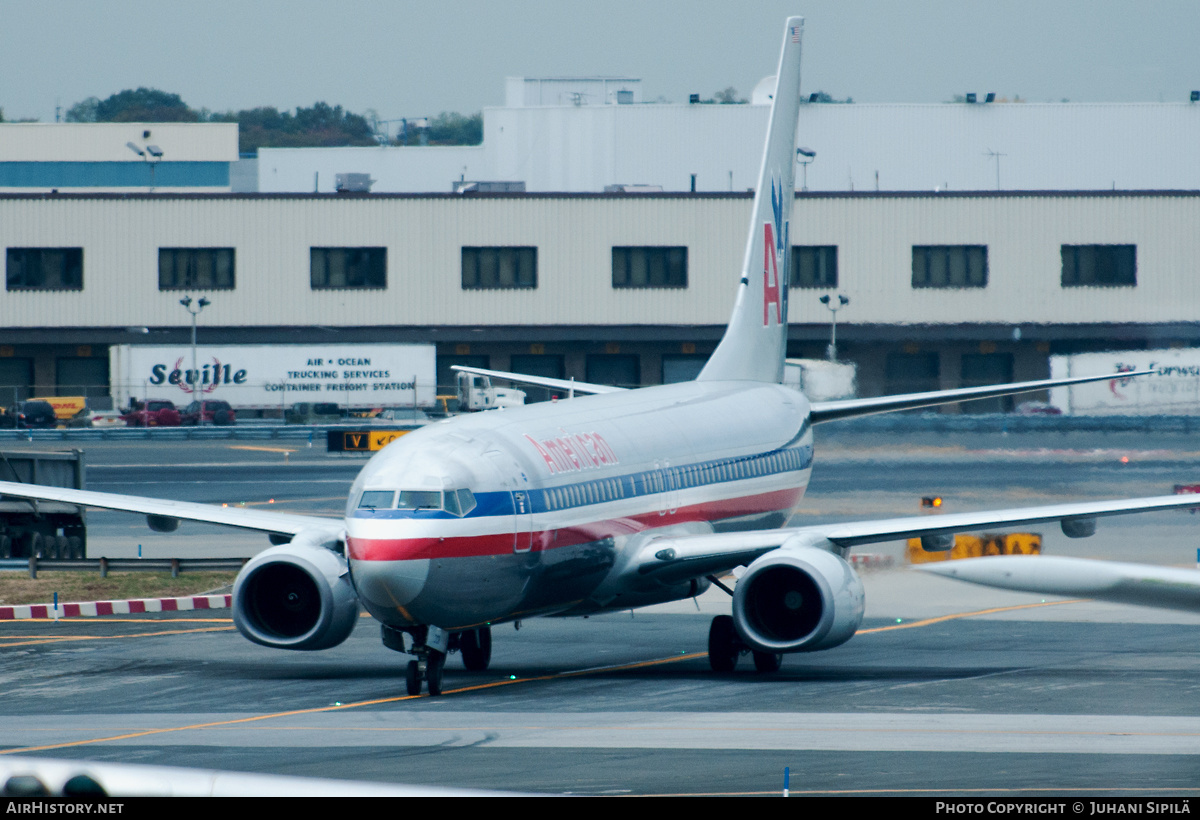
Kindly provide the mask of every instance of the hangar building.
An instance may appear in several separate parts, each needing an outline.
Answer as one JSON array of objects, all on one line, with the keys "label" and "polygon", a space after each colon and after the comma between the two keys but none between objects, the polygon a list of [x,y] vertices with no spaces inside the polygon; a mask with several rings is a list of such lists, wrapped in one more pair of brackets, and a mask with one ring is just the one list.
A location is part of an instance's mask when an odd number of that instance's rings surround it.
[{"label": "hangar building", "polygon": [[[107,394],[109,345],[184,342],[190,337],[190,316],[178,302],[184,295],[206,296],[211,304],[200,317],[199,343],[432,342],[437,345],[440,383],[454,362],[619,384],[648,384],[691,377],[719,338],[731,309],[752,201],[747,192],[642,194],[0,194],[0,241],[7,253],[7,286],[0,298],[0,385],[14,394]],[[829,336],[829,315],[818,296],[840,292],[852,301],[839,317],[839,350],[859,367],[859,392],[866,395],[1046,376],[1051,352],[1200,345],[1200,283],[1193,265],[1200,252],[1200,191],[812,192],[796,196],[792,218],[791,355],[821,356]],[[1000,400],[975,410],[1004,409]]]}]

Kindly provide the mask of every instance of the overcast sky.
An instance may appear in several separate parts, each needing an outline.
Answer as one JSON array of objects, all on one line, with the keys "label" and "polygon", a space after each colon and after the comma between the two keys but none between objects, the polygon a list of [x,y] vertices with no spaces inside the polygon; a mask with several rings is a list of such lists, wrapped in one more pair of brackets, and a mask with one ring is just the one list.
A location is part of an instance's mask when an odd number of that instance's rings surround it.
[{"label": "overcast sky", "polygon": [[803,91],[821,90],[860,102],[943,102],[968,91],[1043,101],[1184,101],[1192,88],[1200,88],[1200,3],[1195,0],[909,0],[807,0],[803,2],[706,0],[609,0],[584,4],[564,0],[460,1],[446,4],[400,0],[196,0],[0,0],[0,104],[7,119],[30,117],[53,122],[56,103],[65,110],[81,99],[145,85],[177,93],[192,107],[223,111],[267,105],[288,109],[322,100],[360,113],[374,108],[382,119],[475,111],[502,103],[505,76],[617,75],[643,78],[643,99],[685,102],[690,92],[706,95],[732,85],[746,97],[760,78],[774,72],[786,15],[805,15]]}]

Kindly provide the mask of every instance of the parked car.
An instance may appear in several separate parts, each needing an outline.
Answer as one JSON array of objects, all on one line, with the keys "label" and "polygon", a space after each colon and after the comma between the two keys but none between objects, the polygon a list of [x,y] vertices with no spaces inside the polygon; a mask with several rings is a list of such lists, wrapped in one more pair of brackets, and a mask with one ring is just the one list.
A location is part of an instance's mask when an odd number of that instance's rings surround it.
[{"label": "parked car", "polygon": [[129,410],[121,417],[128,426],[135,427],[168,426],[179,426],[181,417],[178,410],[170,400],[147,400],[141,401],[133,399]]},{"label": "parked car", "polygon": [[422,426],[431,423],[435,420],[422,410],[417,408],[389,408],[382,411],[368,419],[364,420],[366,424],[375,425],[406,426]]},{"label": "parked car", "polygon": [[224,426],[236,424],[236,413],[227,401],[206,399],[194,401],[181,411],[181,417],[180,424],[184,426],[195,426],[209,424]]},{"label": "parked car", "polygon": [[126,422],[123,414],[118,411],[107,410],[109,411],[92,411],[87,414],[85,426],[97,428],[126,426]]},{"label": "parked car", "polygon": [[55,428],[57,424],[57,418],[54,409],[49,402],[42,400],[27,400],[18,402],[0,414],[0,427],[9,428],[36,429]]},{"label": "parked car", "polygon": [[311,402],[300,402],[292,405],[285,413],[285,424],[335,424],[343,421],[344,415],[339,405],[335,403]]}]

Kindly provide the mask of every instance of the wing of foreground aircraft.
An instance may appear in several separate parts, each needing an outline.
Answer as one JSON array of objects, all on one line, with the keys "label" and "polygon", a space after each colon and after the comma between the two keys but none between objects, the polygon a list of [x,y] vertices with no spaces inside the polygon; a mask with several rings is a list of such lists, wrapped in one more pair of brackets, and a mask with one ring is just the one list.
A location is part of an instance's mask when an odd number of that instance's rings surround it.
[{"label": "wing of foreground aircraft", "polygon": [[954,561],[917,567],[920,571],[968,582],[1003,589],[1055,595],[1076,596],[1112,602],[1196,612],[1200,612],[1200,571],[1150,565],[1052,556],[995,556]]},{"label": "wing of foreground aircraft", "polygon": [[341,529],[342,520],[238,507],[223,507],[191,502],[185,502],[4,481],[0,481],[0,496],[28,499],[35,501],[55,501],[97,508],[145,514],[150,520],[151,527],[164,531],[172,530],[179,519],[216,524],[280,535],[296,535],[305,531],[319,531],[332,533]]},{"label": "wing of foreground aircraft", "polygon": [[[642,550],[633,565],[640,576],[651,576],[664,582],[684,580],[725,571],[749,562],[777,548],[835,547],[844,549],[860,545],[920,537],[936,548],[951,544],[953,533],[1056,521],[1060,522],[1065,532],[1078,536],[1092,533],[1098,517],[1175,509],[1191,509],[1197,506],[1195,497],[1172,495],[1157,497],[1063,504],[989,511],[828,524],[772,530],[665,537],[651,540]],[[946,565],[934,565],[929,571],[942,572]],[[1071,590],[1060,594],[1081,594]],[[955,566],[972,562],[956,561]],[[1038,557],[1038,567],[1046,559]]]}]

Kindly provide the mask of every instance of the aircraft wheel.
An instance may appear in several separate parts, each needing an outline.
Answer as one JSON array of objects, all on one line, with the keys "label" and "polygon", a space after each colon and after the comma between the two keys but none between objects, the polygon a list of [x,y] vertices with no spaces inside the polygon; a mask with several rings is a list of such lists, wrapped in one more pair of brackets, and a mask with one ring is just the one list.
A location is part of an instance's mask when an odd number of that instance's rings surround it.
[{"label": "aircraft wheel", "polygon": [[780,668],[782,659],[782,654],[753,651],[753,658],[756,671],[764,674],[777,672]]},{"label": "aircraft wheel", "polygon": [[12,540],[10,536],[5,535],[0,537],[0,558],[12,558]]},{"label": "aircraft wheel", "polygon": [[28,547],[27,554],[31,556],[35,556],[40,559],[45,557],[44,551],[45,547],[43,537],[41,533],[34,532],[27,535],[27,541]]},{"label": "aircraft wheel", "polygon": [[74,557],[70,548],[69,542],[66,536],[54,536],[56,554],[59,559],[70,559]]},{"label": "aircraft wheel", "polygon": [[478,629],[465,631],[460,634],[460,649],[465,669],[472,671],[484,671],[489,667],[492,645],[492,640],[490,627],[483,627]]},{"label": "aircraft wheel", "polygon": [[70,559],[79,560],[84,558],[83,540],[77,536],[67,536]]},{"label": "aircraft wheel", "polygon": [[406,684],[407,694],[411,696],[419,695],[421,690],[421,677],[417,660],[413,660],[408,663],[406,673]]},{"label": "aircraft wheel", "polygon": [[427,690],[430,696],[437,696],[441,694],[445,657],[442,653],[430,650],[426,667],[426,680]]},{"label": "aircraft wheel", "polygon": [[714,617],[710,627],[708,649],[710,665],[713,671],[723,673],[729,673],[735,670],[740,652],[740,641],[736,633],[732,616],[722,615]]}]

